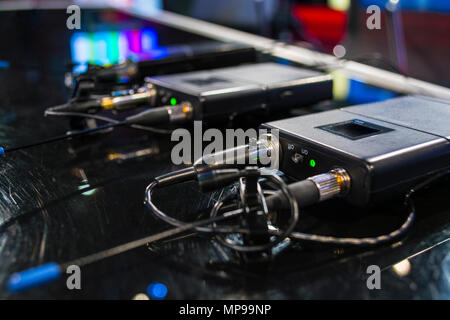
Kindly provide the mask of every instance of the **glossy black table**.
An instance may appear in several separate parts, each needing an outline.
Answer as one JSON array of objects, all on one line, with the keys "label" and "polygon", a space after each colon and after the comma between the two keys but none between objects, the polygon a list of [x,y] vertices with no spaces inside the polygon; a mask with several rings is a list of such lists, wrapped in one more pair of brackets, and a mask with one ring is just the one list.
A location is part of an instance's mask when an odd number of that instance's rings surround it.
[{"label": "glossy black table", "polygon": [[[397,243],[373,248],[343,248],[298,242],[267,263],[255,266],[243,263],[237,254],[225,249],[208,237],[191,235],[154,244],[82,268],[82,290],[68,290],[64,279],[23,293],[11,294],[6,289],[6,281],[11,273],[51,261],[66,262],[132,240],[167,229],[167,225],[153,217],[143,204],[144,189],[154,176],[176,169],[170,162],[170,136],[148,135],[132,129],[122,128],[110,132],[20,151],[0,159],[0,298],[16,299],[29,298],[55,299],[132,299],[137,293],[145,293],[149,283],[156,281],[167,285],[169,299],[310,299],[335,298],[450,299],[450,209],[448,204],[449,184],[445,181],[417,195],[417,221],[407,236]],[[17,145],[65,132],[68,128],[69,120],[42,117],[46,107],[66,102],[70,92],[64,87],[64,76],[70,56],[69,46],[70,31],[60,25],[67,18],[64,11],[0,12],[0,28],[2,35],[0,60],[9,62],[9,66],[0,69],[0,145]],[[388,203],[383,208],[365,209],[352,208],[338,201],[302,211],[300,230],[314,233],[344,236],[369,236],[389,232],[400,225],[404,216],[397,203]],[[201,194],[194,183],[162,189],[156,197],[161,208],[187,221],[196,218],[195,214],[211,206],[220,196],[222,190],[209,194]],[[168,44],[204,40],[159,26],[153,26],[163,35],[160,39]],[[366,285],[368,265],[378,265],[381,269],[381,290],[369,290]],[[297,114],[321,110],[333,106],[326,104],[293,111]],[[139,28],[145,26],[144,22],[127,18],[125,22]],[[93,26],[98,24],[98,12],[89,12]],[[145,156],[133,158],[133,152],[144,150]],[[130,158],[120,161],[118,154]]]}]

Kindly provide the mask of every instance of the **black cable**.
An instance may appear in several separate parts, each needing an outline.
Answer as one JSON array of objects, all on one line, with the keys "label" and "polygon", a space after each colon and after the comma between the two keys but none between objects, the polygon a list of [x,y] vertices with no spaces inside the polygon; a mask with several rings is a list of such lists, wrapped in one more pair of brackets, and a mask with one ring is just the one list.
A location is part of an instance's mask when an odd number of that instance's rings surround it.
[{"label": "black cable", "polygon": [[[66,134],[46,139],[32,143],[20,146],[6,148],[0,147],[0,155],[3,155],[7,153],[44,144],[58,141],[80,136],[90,133],[119,126],[133,126],[144,127],[147,125],[151,125],[163,123],[171,123],[170,109],[167,107],[159,107],[146,110],[134,115],[128,117],[121,121],[114,120],[103,117],[96,116],[92,118],[109,122],[109,123],[95,127],[66,133]],[[183,106],[178,106],[179,108],[183,108]]]},{"label": "black cable", "polygon": [[[148,185],[145,192],[145,197],[144,202],[153,214],[159,219],[172,226],[179,227],[185,225],[187,222],[182,221],[169,216],[162,211],[153,203],[152,196],[154,189],[159,186],[157,181],[154,181]],[[232,233],[238,231],[242,231],[235,228],[223,228],[225,227],[217,228],[197,227],[194,229],[196,232],[207,233],[216,233],[214,232]]]},{"label": "black cable", "polygon": [[[276,235],[276,239],[267,243],[259,245],[248,246],[231,243],[222,237],[216,234],[216,240],[225,246],[236,251],[243,252],[253,252],[264,251],[270,249],[290,236],[291,233],[294,229],[299,219],[299,210],[297,202],[292,193],[288,188],[284,181],[280,177],[276,175],[267,175],[266,178],[278,185],[280,189],[283,194],[288,200],[290,205],[291,215],[290,219],[288,223],[288,227],[283,231]],[[216,203],[211,213],[211,217],[215,217],[221,209],[226,200]]]},{"label": "black cable", "polygon": [[[372,246],[391,242],[403,236],[410,228],[412,226],[415,219],[416,211],[412,196],[421,189],[442,177],[450,173],[450,170],[440,172],[410,189],[410,191],[405,195],[404,202],[404,206],[408,209],[409,213],[402,225],[397,229],[387,234],[381,236],[360,238],[325,236],[321,235],[296,232],[291,233],[290,237],[293,239],[315,242],[326,244],[342,245],[365,246]],[[278,234],[278,231],[270,231],[274,234]]]},{"label": "black cable", "polygon": [[[242,246],[226,243],[226,246],[238,251],[245,252],[250,252],[263,251],[269,249],[284,240],[294,229],[299,219],[299,211],[297,203],[294,197],[282,179],[275,175],[269,175],[265,177],[278,185],[282,193],[289,201],[291,212],[291,216],[288,228],[277,236],[276,240],[270,242],[266,244],[254,246]],[[150,210],[156,217],[169,224],[177,227],[185,225],[187,223],[169,216],[162,211],[152,202],[152,194],[155,188],[159,186],[157,177],[153,182],[148,185],[145,192],[145,200],[144,202]],[[251,234],[248,229],[246,232],[238,228],[215,227],[198,227],[194,229],[197,232],[218,234],[216,233],[244,233]],[[212,217],[216,216],[218,212],[225,202],[219,200],[213,208],[211,214]],[[246,177],[248,174],[247,170],[240,170],[238,177]]]},{"label": "black cable", "polygon": [[[336,195],[347,192],[351,180],[340,179],[346,175],[345,169],[334,169],[327,173],[315,176],[295,183],[288,186],[278,176],[272,175],[267,176],[269,182],[275,183],[280,190],[271,192],[271,195],[267,198],[267,202],[263,199],[265,209],[278,210],[287,207],[288,202],[291,209],[291,217],[287,230],[281,231],[275,227],[270,229],[269,233],[277,237],[275,241],[255,246],[247,246],[230,243],[220,233],[231,233],[230,229],[224,230],[214,226],[210,228],[204,227],[197,228],[196,231],[215,234],[215,239],[223,245],[235,250],[244,252],[263,251],[268,249],[287,238],[294,240],[300,240],[339,245],[370,246],[394,241],[404,235],[411,227],[415,219],[416,210],[412,198],[413,194],[427,185],[450,172],[446,170],[435,175],[412,188],[405,196],[404,204],[409,213],[406,219],[399,228],[387,234],[375,237],[356,238],[327,236],[297,232],[293,232],[298,220],[298,208],[316,203],[321,201],[320,191],[315,180],[326,181],[323,179],[341,181],[340,190]],[[169,224],[180,227],[186,223],[169,216],[160,210],[152,201],[152,193],[155,188],[191,180],[198,180],[201,188],[212,189],[229,184],[239,178],[245,178],[248,174],[247,170],[226,169],[198,172],[191,167],[176,172],[158,177],[147,187],[145,202],[154,215]],[[211,212],[211,216],[215,217],[220,213],[229,209],[224,207],[225,203],[231,199],[231,195],[220,201],[216,202]],[[236,234],[253,234],[248,229],[246,233],[237,230]],[[341,175],[339,180],[337,174]],[[233,203],[234,207],[239,206]],[[259,193],[264,193],[261,189]]]},{"label": "black cable", "polygon": [[[50,115],[51,116],[59,116],[78,117],[98,120],[111,123],[116,123],[120,121],[107,117],[97,115],[93,114],[89,114],[76,112],[64,112],[60,111],[46,110],[45,115],[46,116]],[[147,131],[160,134],[170,134],[174,131],[172,130],[168,130],[140,125],[131,125],[130,127],[135,129]]]},{"label": "black cable", "polygon": [[118,122],[116,123],[110,123],[103,125],[98,126],[94,128],[90,128],[71,132],[61,135],[46,139],[36,142],[20,146],[5,148],[3,148],[5,154],[10,152],[24,149],[49,143],[67,139],[76,137],[90,133],[106,129],[120,126],[126,124],[122,122]]}]

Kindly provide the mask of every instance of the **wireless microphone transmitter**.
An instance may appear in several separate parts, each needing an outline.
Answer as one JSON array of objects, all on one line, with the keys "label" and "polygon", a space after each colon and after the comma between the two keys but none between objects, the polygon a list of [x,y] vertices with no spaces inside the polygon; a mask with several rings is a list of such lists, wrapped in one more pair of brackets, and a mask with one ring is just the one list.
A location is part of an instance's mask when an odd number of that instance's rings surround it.
[{"label": "wireless microphone transmitter", "polygon": [[145,78],[157,89],[160,105],[175,104],[181,101],[188,101],[194,108],[194,120],[203,120],[212,119],[221,120],[230,116],[260,110],[285,108],[304,105],[332,98],[332,76],[326,74],[301,68],[273,63],[259,63],[211,70],[185,73]]},{"label": "wireless microphone transmitter", "polygon": [[377,202],[405,192],[414,185],[429,176],[438,172],[450,169],[450,102],[419,96],[406,96],[392,99],[386,101],[350,107],[266,123],[263,128],[279,130],[280,170],[299,180],[325,172],[337,167],[344,168],[351,177],[351,188],[346,198],[350,203],[363,206],[371,202]]}]

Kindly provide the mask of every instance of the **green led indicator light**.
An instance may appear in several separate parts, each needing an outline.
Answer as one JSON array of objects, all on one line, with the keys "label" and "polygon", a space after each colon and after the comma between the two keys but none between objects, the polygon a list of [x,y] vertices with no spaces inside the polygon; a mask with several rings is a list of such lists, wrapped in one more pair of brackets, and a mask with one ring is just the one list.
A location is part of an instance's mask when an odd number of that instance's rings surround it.
[{"label": "green led indicator light", "polygon": [[172,97],[170,100],[170,104],[173,106],[177,104],[177,99]]},{"label": "green led indicator light", "polygon": [[316,165],[316,163],[314,159],[311,159],[309,163],[312,168],[313,166],[313,169]]}]

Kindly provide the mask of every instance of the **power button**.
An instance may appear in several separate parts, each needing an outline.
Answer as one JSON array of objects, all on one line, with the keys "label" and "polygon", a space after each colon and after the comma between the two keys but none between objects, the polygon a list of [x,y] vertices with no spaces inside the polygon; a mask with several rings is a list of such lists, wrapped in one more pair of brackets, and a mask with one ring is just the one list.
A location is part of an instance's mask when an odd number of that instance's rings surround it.
[{"label": "power button", "polygon": [[303,155],[302,155],[298,153],[294,153],[291,158],[292,161],[297,164],[303,162],[304,158]]}]

